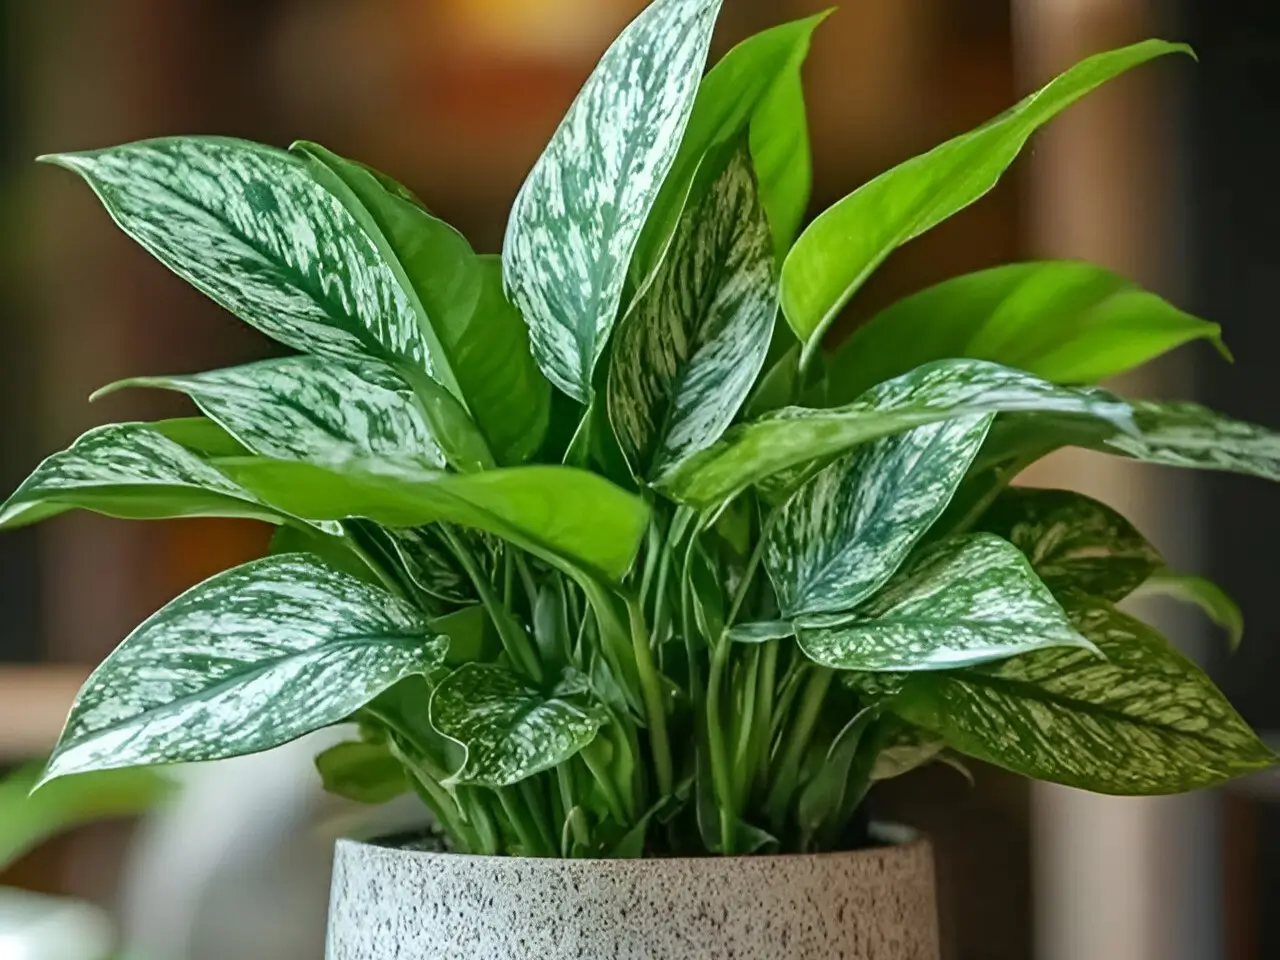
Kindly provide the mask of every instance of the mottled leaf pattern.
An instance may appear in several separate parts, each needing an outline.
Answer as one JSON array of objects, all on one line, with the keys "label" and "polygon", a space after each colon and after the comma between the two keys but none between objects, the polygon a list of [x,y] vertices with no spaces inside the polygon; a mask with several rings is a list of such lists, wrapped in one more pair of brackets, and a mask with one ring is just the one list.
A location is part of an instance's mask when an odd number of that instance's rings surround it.
[{"label": "mottled leaf pattern", "polygon": [[589,744],[608,719],[608,711],[590,694],[585,677],[569,672],[551,692],[539,690],[511,671],[498,665],[471,663],[460,668],[440,682],[431,699],[431,722],[438,731],[466,748],[466,759],[450,780],[457,785],[509,786],[569,759]]},{"label": "mottled leaf pattern", "polygon": [[416,319],[401,288],[374,245],[337,199],[316,182],[301,161],[282,151],[246,141],[215,137],[174,137],[140,142],[99,150],[43,158],[82,175],[119,225],[168,267],[250,325],[297,350],[343,360],[378,358],[419,371],[430,372],[430,363]]},{"label": "mottled leaf pattern", "polygon": [[871,780],[878,781],[893,779],[911,772],[936,760],[946,747],[946,741],[936,734],[897,721],[876,756],[871,773]]},{"label": "mottled leaf pattern", "polygon": [[1105,440],[1105,447],[1143,461],[1162,465],[1233,472],[1280,482],[1280,433],[1258,425],[1229,418],[1197,404],[1136,401],[1132,404],[1139,431],[1135,436],[1112,435]]},{"label": "mottled leaf pattern", "polygon": [[428,526],[411,528],[384,528],[379,531],[390,543],[407,575],[416,586],[430,595],[451,603],[468,603],[475,599],[474,588],[443,543],[437,530]]},{"label": "mottled leaf pattern", "polygon": [[777,307],[769,225],[759,203],[751,161],[744,144],[702,202],[687,209],[656,278],[620,324],[615,336],[608,379],[608,412],[621,447],[636,475],[648,478],[662,477],[671,467],[717,440],[739,409],[763,364],[772,334]]},{"label": "mottled leaf pattern", "polygon": [[802,649],[812,659],[831,668],[860,671],[922,671],[951,669],[1056,646],[1092,648],[1068,622],[1066,615],[1014,546],[990,534],[976,534],[939,542],[920,551],[877,596],[853,615],[824,619],[808,618],[799,624],[798,637]]},{"label": "mottled leaf pattern", "polygon": [[401,390],[389,388],[397,379],[393,371],[370,362],[350,367],[316,357],[298,356],[258,362],[244,366],[189,375],[132,378],[106,388],[151,387],[180,391],[192,397],[202,410],[254,453],[278,459],[327,461],[344,457],[363,455],[415,456],[442,468],[446,465],[408,385],[401,382]]},{"label": "mottled leaf pattern", "polygon": [[630,261],[645,220],[673,163],[691,110],[721,0],[654,0],[616,40],[592,74],[522,188],[511,211],[503,252],[504,276],[513,299],[529,325],[534,355],[549,380],[569,395],[584,403],[591,392],[592,374],[616,318]]},{"label": "mottled leaf pattern", "polygon": [[1164,565],[1159,552],[1123,517],[1102,503],[1071,491],[1017,488],[1004,491],[984,516],[979,527],[1012,542],[1027,556],[1036,572],[1057,596],[1072,590],[1114,601],[1123,599]]},{"label": "mottled leaf pattern", "polygon": [[327,465],[257,459],[219,460],[219,468],[267,502],[297,516],[313,520],[337,520],[360,516],[389,527],[418,527],[441,520],[482,530],[512,542],[574,573],[583,569],[609,581],[618,580],[628,571],[647,528],[649,513],[643,501],[594,474],[573,468],[541,466],[501,469],[466,475],[449,474],[414,461],[366,458],[333,462]]},{"label": "mottled leaf pattern", "polygon": [[1218,584],[1204,577],[1178,573],[1162,568],[1151,575],[1135,592],[1135,597],[1165,597],[1188,603],[1197,607],[1215,624],[1227,632],[1231,650],[1237,649],[1242,641],[1244,632],[1244,616],[1237,602]]},{"label": "mottled leaf pattern", "polygon": [[874,441],[824,469],[800,488],[774,516],[764,561],[785,617],[854,609],[888,581],[946,507],[983,442],[992,417],[983,415],[952,419]]},{"label": "mottled leaf pattern", "polygon": [[1070,611],[1074,625],[1100,649],[1102,658],[1084,649],[1048,651],[970,670],[916,675],[908,692],[891,707],[911,722],[939,733],[958,751],[1027,776],[1108,794],[1133,795],[1176,793],[1208,786],[1269,766],[1275,759],[1206,676],[1152,629],[1101,600],[1074,600]]},{"label": "mottled leaf pattern", "polygon": [[978,360],[945,360],[923,366],[871,389],[853,404],[833,409],[787,408],[731,429],[717,444],[684,462],[663,481],[662,487],[678,499],[692,506],[709,507],[762,480],[790,467],[838,455],[862,443],[951,418],[1006,411],[1053,411],[1100,419],[1121,430],[1133,430],[1128,404],[1099,389],[1061,387],[1019,371]]},{"label": "mottled leaf pattern", "polygon": [[70,447],[45,459],[0,508],[0,527],[23,526],[72,509],[85,509],[120,518],[145,519],[202,516],[245,517],[279,523],[289,515],[284,511],[271,508],[191,451],[139,422],[103,426],[88,431]]},{"label": "mottled leaf pattern", "polygon": [[212,760],[262,751],[344,719],[384,690],[408,676],[427,673],[442,662],[448,641],[433,634],[417,610],[379,589],[333,569],[305,554],[271,556],[223,573],[191,589],[140,625],[92,675],[78,696],[46,772],[46,778],[123,766]]}]

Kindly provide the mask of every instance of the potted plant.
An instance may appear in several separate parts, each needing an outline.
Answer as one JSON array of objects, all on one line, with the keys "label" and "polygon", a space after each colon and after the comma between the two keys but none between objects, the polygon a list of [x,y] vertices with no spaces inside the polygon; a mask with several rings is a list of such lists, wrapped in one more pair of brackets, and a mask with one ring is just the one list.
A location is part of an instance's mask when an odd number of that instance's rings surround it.
[{"label": "potted plant", "polygon": [[215,576],[174,600],[123,641],[81,691],[44,778],[115,767],[210,760],[269,748],[330,724],[354,724],[354,736],[316,761],[329,789],[371,803],[413,790],[437,827],[418,839],[338,846],[330,940],[332,958],[657,956],[935,958],[937,947],[928,845],[867,822],[864,800],[874,783],[931,761],[970,757],[1038,778],[1117,795],[1198,789],[1270,765],[1274,759],[1208,679],[1153,630],[1115,606],[1135,589],[1163,589],[1234,617],[1221,592],[1166,570],[1158,552],[1113,510],[1075,493],[1010,488],[1020,470],[1055,449],[1075,445],[1149,462],[1280,477],[1278,436],[1194,405],[1127,401],[1093,385],[1195,338],[1221,345],[1219,330],[1100,268],[1079,262],[1023,263],[954,279],[890,306],[831,354],[821,344],[833,320],[887,255],[990,190],[1034,130],[1111,76],[1184,47],[1154,40],[1089,58],[988,124],[871,180],[801,230],[810,174],[799,70],[820,15],[753,36],[702,76],[720,0],[655,0],[606,53],[515,200],[501,257],[480,255],[399,183],[310,142],[281,150],[226,138],[171,138],[46,158],[85,177],[120,226],[184,279],[297,354],[226,370],[122,382],[189,394],[202,417],[99,427],[42,463],[0,512],[9,527],[80,507],[120,517],[239,516],[278,524],[270,556]]}]

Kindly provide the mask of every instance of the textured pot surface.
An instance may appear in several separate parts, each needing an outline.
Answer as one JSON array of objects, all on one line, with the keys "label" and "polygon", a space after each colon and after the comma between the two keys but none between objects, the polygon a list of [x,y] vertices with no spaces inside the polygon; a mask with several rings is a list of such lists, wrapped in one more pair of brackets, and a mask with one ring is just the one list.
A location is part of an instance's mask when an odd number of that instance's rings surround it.
[{"label": "textured pot surface", "polygon": [[340,840],[336,851],[327,954],[331,960],[730,960],[939,960],[932,851],[926,840],[838,855],[623,861],[571,861],[457,856]]}]

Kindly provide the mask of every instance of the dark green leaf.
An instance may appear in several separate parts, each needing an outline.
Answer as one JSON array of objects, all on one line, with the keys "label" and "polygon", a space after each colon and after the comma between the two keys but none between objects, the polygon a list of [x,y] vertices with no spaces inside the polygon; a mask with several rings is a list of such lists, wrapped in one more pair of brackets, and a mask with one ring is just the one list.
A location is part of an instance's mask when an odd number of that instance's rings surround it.
[{"label": "dark green leaf", "polygon": [[441,664],[447,645],[414,608],[305,554],[272,556],[220,574],[186,592],[139,626],[91,676],[78,696],[45,775],[47,779],[98,769],[220,759],[269,749],[346,718],[390,686],[410,675],[427,673]]},{"label": "dark green leaf", "polygon": [[1102,419],[1118,429],[1131,429],[1129,406],[1101,389],[1059,387],[1024,373],[983,361],[962,359],[935,362],[873,388],[853,404],[833,409],[788,408],[731,429],[719,443],[686,461],[660,485],[678,499],[692,506],[711,507],[749,486],[788,468],[837,456],[854,447],[879,438],[948,419],[1002,411],[1053,411]]},{"label": "dark green leaf", "polygon": [[807,619],[799,624],[798,637],[802,649],[813,660],[830,668],[869,672],[946,670],[1053,647],[1085,648],[1093,656],[1092,646],[1069,624],[1067,616],[1015,547],[989,534],[976,534],[943,541],[920,550],[884,589],[854,615]]},{"label": "dark green leaf", "polygon": [[562,566],[566,563],[616,582],[628,571],[649,523],[645,503],[593,474],[567,467],[535,466],[497,470],[463,476],[442,472],[414,461],[382,459],[348,460],[325,465],[255,459],[219,460],[219,468],[269,503],[307,519],[332,520],[361,516],[388,527],[417,527],[443,520],[495,534]]},{"label": "dark green leaf", "polygon": [[1097,383],[1125,372],[1193,339],[1209,339],[1225,354],[1218,325],[1197,319],[1108,270],[1084,262],[1051,261],[1005,265],[949,280],[895,303],[856,331],[828,361],[828,404],[848,403],[870,387],[932,360],[950,357],[969,357],[994,361],[1059,383]]},{"label": "dark green leaf", "polygon": [[730,423],[753,385],[768,348],[778,307],[769,226],[759,202],[751,162],[744,145],[702,201],[687,209],[657,276],[621,322],[615,336],[608,381],[608,409],[618,440],[637,477],[660,478],[679,462],[716,441]]},{"label": "dark green leaf", "polygon": [[831,826],[846,806],[846,794],[852,785],[855,789],[859,786],[850,782],[859,748],[868,727],[878,714],[872,707],[862,710],[847,723],[834,738],[818,771],[801,792],[797,804],[797,817],[802,836],[810,837]]},{"label": "dark green leaf", "polygon": [[980,198],[994,186],[1033,132],[1086,94],[1113,77],[1163,54],[1191,51],[1186,46],[1151,40],[1088,58],[985,125],[891,169],[827,210],[802,235],[786,260],[782,274],[782,301],[785,315],[811,357],[819,349],[822,337],[843,307],[890,253]]},{"label": "dark green leaf", "polygon": [[1133,795],[1176,793],[1213,785],[1270,766],[1275,759],[1203,673],[1153,630],[1101,600],[1076,599],[1071,606],[1072,622],[1104,654],[1101,658],[1086,650],[1052,650],[970,670],[916,675],[906,694],[891,707],[908,721],[941,734],[955,750],[1027,776],[1103,793]]},{"label": "dark green leaf", "polygon": [[325,791],[349,800],[365,804],[381,804],[389,802],[409,790],[410,785],[404,768],[385,743],[342,742],[324,751],[314,759]]},{"label": "dark green leaf", "polygon": [[1038,575],[1057,596],[1073,590],[1113,601],[1122,600],[1164,565],[1160,555],[1124,517],[1102,503],[1070,491],[1017,488],[1004,491],[983,518],[979,527],[1011,542],[1027,556]]},{"label": "dark green leaf", "polygon": [[1196,605],[1215,624],[1227,632],[1231,650],[1237,650],[1243,638],[1244,620],[1240,607],[1219,585],[1204,577],[1176,573],[1167,569],[1159,569],[1137,589],[1135,596],[1167,597]]},{"label": "dark green leaf", "polygon": [[885,584],[945,509],[987,434],[992,415],[979,415],[943,421],[869,443],[821,471],[799,489],[773,517],[764,560],[783,615],[789,619],[805,614],[852,610]]},{"label": "dark green leaf", "polygon": [[608,712],[589,692],[585,678],[569,671],[553,691],[542,692],[505,667],[474,663],[463,666],[439,683],[431,700],[431,722],[438,731],[466,748],[466,760],[450,779],[451,784],[496,787],[509,786],[571,758],[591,742],[608,719]]},{"label": "dark green leaf", "polygon": [[721,0],[656,0],[621,34],[601,60],[520,191],[510,215],[503,255],[504,275],[513,299],[529,324],[534,355],[548,380],[583,403],[591,393],[592,375],[618,311],[631,258],[645,222],[672,165],[690,115]]},{"label": "dark green leaf", "polygon": [[317,144],[297,143],[292,149],[306,157],[317,178],[338,197],[372,239],[406,293],[433,358],[440,379],[468,409],[489,441],[497,461],[506,464],[520,463],[536,451],[546,433],[550,408],[550,388],[531,356],[527,327],[503,294],[500,259],[476,255],[465,238],[447,224],[430,215],[421,204],[388,187],[375,172],[340,157]]}]

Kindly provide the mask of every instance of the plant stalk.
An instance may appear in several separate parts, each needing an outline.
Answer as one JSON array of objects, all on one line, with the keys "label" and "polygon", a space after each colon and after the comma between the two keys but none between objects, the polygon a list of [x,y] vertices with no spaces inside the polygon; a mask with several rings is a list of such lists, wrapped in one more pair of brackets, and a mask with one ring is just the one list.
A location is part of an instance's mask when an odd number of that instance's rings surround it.
[{"label": "plant stalk", "polygon": [[777,768],[773,776],[773,785],[766,802],[766,812],[775,831],[780,831],[785,824],[786,814],[795,790],[805,752],[808,748],[835,671],[826,667],[814,666],[801,697],[797,714],[784,743]]},{"label": "plant stalk", "polygon": [[670,796],[674,785],[673,767],[667,730],[666,717],[661,680],[656,668],[641,602],[637,597],[627,596],[627,606],[630,625],[633,651],[644,701],[658,790],[662,798]]}]

